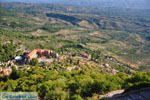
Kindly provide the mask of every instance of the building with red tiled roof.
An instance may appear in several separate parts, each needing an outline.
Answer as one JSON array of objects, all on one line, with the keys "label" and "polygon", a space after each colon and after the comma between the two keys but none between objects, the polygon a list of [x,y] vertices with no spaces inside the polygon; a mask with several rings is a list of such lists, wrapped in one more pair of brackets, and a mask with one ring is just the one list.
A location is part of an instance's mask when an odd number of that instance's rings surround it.
[{"label": "building with red tiled roof", "polygon": [[26,55],[26,59],[28,63],[29,62],[33,59],[31,58],[37,58],[38,57],[37,50],[35,49],[33,50],[29,53]]},{"label": "building with red tiled roof", "polygon": [[37,49],[37,53],[39,57],[40,56],[41,58],[43,50],[41,49]]},{"label": "building with red tiled roof", "polygon": [[50,56],[50,50],[44,50],[42,54],[44,55],[42,56]]},{"label": "building with red tiled roof", "polygon": [[35,56],[37,54],[37,50],[35,49],[31,51],[27,56],[31,58]]},{"label": "building with red tiled roof", "polygon": [[34,58],[45,56],[46,57],[52,56],[57,57],[58,55],[58,54],[51,51],[47,49],[43,50],[44,49],[35,49],[33,50],[26,55],[25,60],[25,61],[29,62]]}]

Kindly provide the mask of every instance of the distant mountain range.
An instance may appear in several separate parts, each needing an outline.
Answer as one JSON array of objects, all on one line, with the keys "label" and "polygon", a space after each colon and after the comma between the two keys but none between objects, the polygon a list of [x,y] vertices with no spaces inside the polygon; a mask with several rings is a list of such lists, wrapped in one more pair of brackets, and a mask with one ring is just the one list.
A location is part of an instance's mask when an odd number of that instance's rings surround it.
[{"label": "distant mountain range", "polygon": [[50,3],[61,4],[76,5],[85,6],[89,6],[104,7],[112,7],[121,8],[125,8],[140,9],[150,9],[150,0],[0,0],[0,2],[18,2],[33,3]]}]

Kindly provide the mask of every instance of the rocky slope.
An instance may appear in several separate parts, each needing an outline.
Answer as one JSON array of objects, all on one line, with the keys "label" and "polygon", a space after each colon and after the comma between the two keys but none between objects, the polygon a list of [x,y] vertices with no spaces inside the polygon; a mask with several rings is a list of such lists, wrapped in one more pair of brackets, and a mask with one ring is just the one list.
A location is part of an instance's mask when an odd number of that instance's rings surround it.
[{"label": "rocky slope", "polygon": [[106,94],[107,95],[103,96],[109,100],[150,100],[150,87],[146,88],[144,88],[137,90],[125,93],[121,93],[124,91],[117,91]]}]

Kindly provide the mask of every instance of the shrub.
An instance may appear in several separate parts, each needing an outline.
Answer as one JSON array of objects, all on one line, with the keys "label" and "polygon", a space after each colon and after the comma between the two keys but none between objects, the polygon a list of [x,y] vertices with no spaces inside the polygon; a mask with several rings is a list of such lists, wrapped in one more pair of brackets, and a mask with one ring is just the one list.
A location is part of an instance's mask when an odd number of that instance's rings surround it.
[{"label": "shrub", "polygon": [[76,95],[71,96],[70,100],[83,100],[83,98],[79,95],[76,94]]},{"label": "shrub", "polygon": [[124,92],[129,92],[135,90],[142,89],[140,88],[145,88],[150,86],[150,82],[137,82],[133,84],[124,90],[126,91]]},{"label": "shrub", "polygon": [[30,63],[32,66],[37,66],[38,64],[38,59],[37,58],[33,58]]}]

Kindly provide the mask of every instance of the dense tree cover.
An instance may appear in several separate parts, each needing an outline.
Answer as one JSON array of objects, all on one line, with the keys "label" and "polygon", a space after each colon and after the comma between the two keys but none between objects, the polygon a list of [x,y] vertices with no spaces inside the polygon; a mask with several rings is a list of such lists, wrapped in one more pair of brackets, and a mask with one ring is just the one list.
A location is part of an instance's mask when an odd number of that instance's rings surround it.
[{"label": "dense tree cover", "polygon": [[30,27],[33,26],[25,22],[15,23],[17,22],[11,22],[10,25],[10,27],[14,28],[18,27],[22,28],[26,27]]},{"label": "dense tree cover", "polygon": [[128,84],[129,82],[129,86],[125,89],[125,92],[129,92],[130,91],[139,89],[143,88],[148,87],[150,86],[150,73],[142,73],[136,72],[138,73],[134,73],[133,77],[129,78],[127,81]]},{"label": "dense tree cover", "polygon": [[[134,76],[129,77],[124,73],[119,73],[115,75],[106,75],[91,73],[89,73],[83,70],[79,71],[74,71],[70,72],[64,71],[58,72],[54,70],[50,70],[44,69],[40,67],[36,67],[28,70],[27,69],[23,71],[19,70],[16,70],[14,67],[12,74],[9,76],[1,77],[0,80],[0,91],[10,91],[8,92],[15,91],[37,91],[41,99],[52,100],[82,100],[86,97],[91,98],[95,93],[99,94],[103,94],[108,92],[130,86],[130,85],[127,84],[135,84],[135,82],[141,82],[139,81],[145,82],[149,82],[150,77],[149,73],[140,73],[140,76],[136,74],[132,75]],[[141,76],[142,74],[142,78],[142,79],[141,80]],[[143,78],[143,77],[147,77],[145,78]]]},{"label": "dense tree cover", "polygon": [[15,51],[15,45],[14,47],[13,43],[9,43],[2,45],[1,43],[0,46],[0,60],[1,62],[5,62],[12,59],[12,57],[13,59],[16,54]]},{"label": "dense tree cover", "polygon": [[73,25],[78,25],[75,23],[82,21],[82,20],[73,16],[71,16],[60,14],[50,13],[45,14],[49,17],[57,18],[60,19],[71,22]]}]

